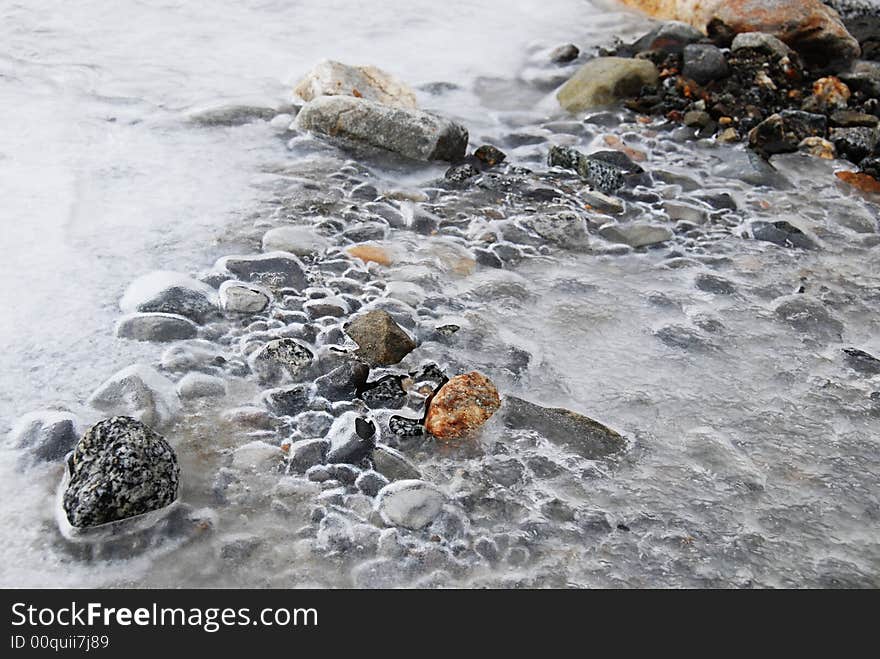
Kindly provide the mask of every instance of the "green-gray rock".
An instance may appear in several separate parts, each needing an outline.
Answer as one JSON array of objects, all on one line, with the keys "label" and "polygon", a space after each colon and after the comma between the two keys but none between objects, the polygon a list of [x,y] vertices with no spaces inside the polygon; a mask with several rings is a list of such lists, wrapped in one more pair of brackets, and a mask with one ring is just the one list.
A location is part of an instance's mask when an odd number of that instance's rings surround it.
[{"label": "green-gray rock", "polygon": [[659,77],[656,67],[649,60],[614,57],[599,57],[586,63],[567,81],[557,93],[557,98],[561,106],[569,112],[579,112],[592,108],[610,105],[623,98],[635,96],[643,86],[657,84]]},{"label": "green-gray rock", "polygon": [[627,224],[606,224],[599,228],[599,233],[603,238],[612,242],[625,244],[635,248],[643,247],[664,242],[673,238],[672,230],[664,226],[642,222],[632,222]]}]

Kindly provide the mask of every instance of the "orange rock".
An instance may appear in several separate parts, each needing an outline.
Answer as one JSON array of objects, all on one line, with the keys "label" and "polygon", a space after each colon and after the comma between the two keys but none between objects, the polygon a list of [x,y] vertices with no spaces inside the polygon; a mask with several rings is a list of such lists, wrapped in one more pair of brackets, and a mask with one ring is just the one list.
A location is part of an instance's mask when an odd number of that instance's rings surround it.
[{"label": "orange rock", "polygon": [[835,76],[828,76],[816,80],[813,85],[813,95],[807,101],[804,108],[809,111],[816,111],[825,112],[837,109],[846,108],[851,94],[850,90],[845,83]]},{"label": "orange rock", "polygon": [[824,159],[833,160],[836,156],[836,150],[834,144],[823,138],[816,136],[810,136],[803,139],[799,145],[799,150],[812,156]]},{"label": "orange rock", "polygon": [[478,372],[470,372],[450,379],[435,395],[430,404],[425,424],[427,430],[436,438],[446,440],[456,439],[464,436],[483,424],[499,409],[501,402],[497,389],[487,377]]},{"label": "orange rock", "polygon": [[360,259],[365,262],[374,262],[384,266],[390,266],[393,261],[392,257],[385,249],[378,245],[366,244],[350,246],[346,251],[349,255]]},{"label": "orange rock", "polygon": [[843,171],[839,171],[835,173],[838,178],[863,192],[880,194],[880,182],[876,179],[868,174],[860,172]]}]

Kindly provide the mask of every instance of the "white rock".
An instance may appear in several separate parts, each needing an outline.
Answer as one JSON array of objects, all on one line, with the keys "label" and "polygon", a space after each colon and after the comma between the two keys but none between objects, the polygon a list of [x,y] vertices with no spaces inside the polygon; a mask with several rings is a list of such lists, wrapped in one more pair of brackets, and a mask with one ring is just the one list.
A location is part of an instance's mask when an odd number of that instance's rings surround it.
[{"label": "white rock", "polygon": [[217,296],[215,291],[208,285],[185,274],[171,271],[154,271],[138,278],[129,285],[119,303],[120,308],[124,313],[145,312],[161,312],[181,315],[201,323],[206,316],[217,308]]},{"label": "white rock", "polygon": [[255,284],[239,281],[229,280],[220,285],[219,293],[221,306],[225,311],[237,313],[257,313],[263,311],[269,304],[271,300],[271,294],[265,287]]},{"label": "white rock", "polygon": [[243,470],[262,470],[275,464],[280,461],[283,456],[283,452],[278,446],[274,446],[260,440],[256,440],[240,447],[233,452],[232,467]]},{"label": "white rock", "polygon": [[417,306],[425,299],[426,295],[424,288],[415,283],[403,281],[392,281],[387,283],[386,288],[386,292],[387,296],[401,301],[413,307]]},{"label": "white rock", "polygon": [[150,426],[159,426],[170,421],[180,409],[180,402],[173,382],[151,367],[143,364],[134,364],[116,373],[98,387],[88,400],[89,405],[109,415],[121,415],[130,416]]},{"label": "white rock", "polygon": [[179,396],[186,399],[205,397],[222,396],[226,394],[226,383],[222,378],[202,373],[193,372],[187,374],[178,382],[177,389]]},{"label": "white rock", "polygon": [[392,483],[382,488],[377,496],[375,508],[387,524],[416,530],[422,528],[431,522],[441,511],[445,498],[442,492],[434,484],[420,480],[400,480]]},{"label": "white rock", "polygon": [[410,87],[396,79],[386,72],[373,66],[350,66],[333,60],[325,60],[312,69],[297,85],[294,90],[304,101],[310,101],[316,97],[342,95],[364,98],[387,105],[409,108],[417,108],[416,95]]},{"label": "white rock", "polygon": [[321,252],[330,246],[330,242],[325,238],[317,234],[311,227],[303,226],[282,226],[267,231],[262,240],[262,249],[266,252],[279,251],[288,252],[300,256],[307,256]]},{"label": "white rock", "polygon": [[275,116],[269,123],[270,127],[280,132],[284,132],[288,131],[293,120],[293,115],[287,113],[283,113]]}]

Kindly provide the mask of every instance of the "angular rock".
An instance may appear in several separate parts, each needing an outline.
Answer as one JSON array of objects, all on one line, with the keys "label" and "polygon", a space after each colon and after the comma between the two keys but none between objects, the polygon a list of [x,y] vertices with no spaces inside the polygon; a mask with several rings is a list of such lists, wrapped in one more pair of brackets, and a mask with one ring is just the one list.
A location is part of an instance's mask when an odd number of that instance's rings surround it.
[{"label": "angular rock", "polygon": [[495,385],[485,376],[476,371],[453,377],[436,392],[430,402],[425,421],[425,427],[435,438],[447,440],[460,438],[473,431],[485,423],[500,406],[501,402]]},{"label": "angular rock", "polygon": [[374,469],[385,477],[390,481],[410,479],[420,479],[422,475],[418,467],[414,464],[399,451],[383,444],[377,444],[374,448],[371,455]]},{"label": "angular rock", "polygon": [[321,96],[335,96],[340,95],[366,99],[386,105],[407,108],[417,108],[415,93],[410,87],[394,78],[386,72],[374,66],[350,66],[337,61],[325,60],[312,69],[295,87],[294,92],[305,101],[310,101]]},{"label": "angular rock", "polygon": [[436,486],[428,482],[414,479],[394,482],[382,488],[377,496],[376,509],[385,523],[410,529],[417,530],[426,526],[438,516],[444,504],[445,496]]},{"label": "angular rock", "polygon": [[679,21],[668,21],[656,27],[639,39],[628,49],[635,53],[649,51],[660,51],[670,53],[681,53],[687,45],[700,41],[704,37],[703,33],[686,23]]},{"label": "angular rock", "polygon": [[307,286],[308,282],[302,262],[293,254],[286,252],[270,252],[261,255],[251,256],[229,256],[221,258],[214,267],[221,271],[226,271],[243,280],[250,281],[257,281],[271,288],[279,288],[286,287],[301,290]]},{"label": "angular rock", "polygon": [[353,399],[365,384],[369,374],[369,368],[365,363],[351,359],[315,380],[315,389],[317,394],[331,401],[349,400]]},{"label": "angular rock", "polygon": [[780,113],[772,115],[756,126],[749,133],[749,141],[752,147],[760,152],[768,155],[772,154],[796,151],[804,138],[816,136],[821,137],[825,134],[827,120],[823,115],[794,110],[785,110]]},{"label": "angular rock", "polygon": [[607,156],[594,157],[585,155],[570,147],[552,146],[548,154],[548,163],[551,167],[555,166],[576,171],[581,177],[596,189],[609,194],[615,192],[625,184],[624,169],[615,164],[608,162]]},{"label": "angular rock", "polygon": [[295,378],[313,360],[314,354],[310,348],[291,338],[283,338],[270,341],[249,356],[250,367],[263,381],[272,382],[281,379],[286,375]]},{"label": "angular rock", "polygon": [[746,50],[751,50],[772,56],[778,60],[793,55],[793,51],[782,41],[770,34],[759,32],[743,32],[735,36],[731,45],[731,52],[736,53]]},{"label": "angular rock", "polygon": [[150,426],[159,426],[171,420],[180,409],[180,404],[174,383],[162,375],[152,367],[140,364],[134,364],[116,373],[98,387],[88,400],[88,404],[97,409],[108,414],[130,416]]},{"label": "angular rock", "polygon": [[625,439],[619,433],[588,417],[563,408],[549,408],[538,405],[517,397],[507,395],[502,413],[502,419],[505,425],[511,428],[532,430],[539,433],[552,443],[563,447],[587,459],[596,459],[603,458],[623,450],[626,445]]},{"label": "angular rock", "polygon": [[262,312],[270,304],[272,297],[271,293],[263,286],[233,280],[229,280],[222,283],[219,290],[220,305],[223,310],[232,313],[250,314]]},{"label": "angular rock", "polygon": [[179,468],[174,450],[163,437],[144,424],[130,417],[116,416],[102,421],[91,427],[77,444],[69,461],[69,480],[63,495],[63,508],[71,525],[80,528],[94,526],[123,519],[162,508],[174,502],[177,497],[179,478]]},{"label": "angular rock", "polygon": [[563,85],[557,93],[557,98],[563,109],[575,113],[598,107],[610,105],[621,99],[636,96],[643,87],[657,84],[659,77],[656,67],[649,60],[614,57],[600,57],[589,61],[580,68],[571,79]]},{"label": "angular rock", "polygon": [[376,443],[376,428],[375,424],[354,412],[346,412],[336,419],[328,432],[326,439],[330,442],[326,457],[327,463],[341,463],[356,464],[370,455]]},{"label": "angular rock", "polygon": [[612,242],[625,244],[635,248],[644,247],[665,242],[673,238],[673,234],[669,227],[637,221],[625,224],[606,224],[599,228],[599,233],[603,238]]},{"label": "angular rock", "polygon": [[324,463],[331,443],[327,439],[319,438],[317,439],[305,439],[294,442],[290,445],[289,452],[289,460],[291,468],[298,472],[304,473],[310,468]]},{"label": "angular rock", "polygon": [[294,416],[307,410],[309,406],[310,400],[309,386],[305,384],[300,384],[292,387],[280,388],[268,390],[263,394],[262,399],[267,408],[276,415],[285,416]]},{"label": "angular rock", "polygon": [[850,160],[857,163],[874,152],[880,140],[880,131],[875,127],[854,127],[852,128],[832,128],[829,132],[829,139],[833,143],[838,154],[846,157]]},{"label": "angular rock", "polygon": [[417,347],[415,342],[394,320],[389,313],[383,310],[375,310],[357,316],[344,327],[346,334],[356,342],[359,347],[355,354],[372,366],[389,366],[397,363]]},{"label": "angular rock", "polygon": [[447,119],[421,111],[391,107],[363,99],[337,96],[317,98],[306,104],[296,118],[296,128],[336,138],[341,138],[381,148],[415,160],[426,161],[441,160],[455,162],[464,157],[468,140],[467,130],[462,126]]},{"label": "angular rock", "polygon": [[384,486],[388,485],[389,481],[386,477],[374,470],[365,470],[356,478],[355,485],[358,490],[367,496],[371,497],[375,497]]},{"label": "angular rock", "polygon": [[842,349],[845,355],[844,359],[848,367],[862,374],[871,376],[880,375],[880,360],[865,351],[850,347]]},{"label": "angular rock", "polygon": [[785,221],[769,222],[757,221],[752,224],[752,234],[754,239],[773,243],[780,246],[787,247],[795,247],[803,249],[816,249],[817,245],[802,231],[798,228]]},{"label": "angular rock", "polygon": [[842,323],[832,316],[821,301],[802,294],[787,296],[779,301],[774,310],[775,315],[797,330],[823,341],[840,341],[844,328]]},{"label": "angular rock", "polygon": [[45,461],[50,462],[61,460],[77,442],[81,434],[79,429],[80,423],[79,418],[73,413],[57,410],[43,410],[26,414],[17,420],[9,434],[8,442],[15,448],[26,451],[31,462]]},{"label": "angular rock", "polygon": [[720,49],[710,44],[692,44],[685,47],[683,54],[684,65],[681,74],[699,84],[705,85],[714,80],[720,79],[729,75],[729,69],[726,58]]},{"label": "angular rock", "polygon": [[262,249],[265,253],[278,251],[290,253],[300,257],[310,256],[322,252],[330,246],[330,242],[325,238],[314,231],[311,227],[303,226],[284,226],[271,229],[265,233],[262,239]]},{"label": "angular rock", "polygon": [[191,320],[183,316],[167,313],[138,313],[124,315],[116,324],[115,332],[117,337],[141,341],[163,342],[190,339],[198,335],[198,326]]},{"label": "angular rock", "polygon": [[217,308],[216,293],[207,284],[181,273],[166,271],[156,271],[140,277],[129,285],[120,301],[120,308],[124,313],[153,312],[181,315],[201,324]]}]

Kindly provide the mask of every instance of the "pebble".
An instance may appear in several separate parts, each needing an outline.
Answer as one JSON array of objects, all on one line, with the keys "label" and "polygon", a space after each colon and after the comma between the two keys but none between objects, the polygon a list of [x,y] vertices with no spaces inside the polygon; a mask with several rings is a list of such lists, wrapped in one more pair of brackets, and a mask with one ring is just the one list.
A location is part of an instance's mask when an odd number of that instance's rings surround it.
[{"label": "pebble", "polygon": [[115,332],[117,337],[142,341],[164,342],[189,339],[194,338],[198,333],[198,327],[194,322],[183,316],[167,313],[142,313],[138,312],[123,316],[116,324]]},{"label": "pebble", "polygon": [[180,410],[180,404],[174,383],[150,366],[139,364],[135,364],[119,371],[99,386],[87,401],[89,405],[107,414],[131,416],[149,426],[160,426],[172,420]]},{"label": "pebble", "polygon": [[495,385],[483,374],[475,371],[469,373],[453,377],[438,390],[431,401],[425,420],[425,427],[435,438],[446,440],[457,439],[473,431],[485,423],[500,406],[501,402]]},{"label": "pebble", "polygon": [[363,359],[371,366],[389,366],[397,363],[416,348],[416,342],[395,321],[387,311],[381,310],[375,310],[357,316],[343,327],[345,331],[358,345],[357,355]]},{"label": "pebble", "polygon": [[264,252],[271,252],[278,251],[287,252],[302,257],[310,256],[324,252],[331,245],[328,240],[314,231],[310,226],[283,226],[271,229],[265,233],[262,239],[262,248]]},{"label": "pebble", "polygon": [[261,312],[267,308],[271,301],[272,295],[264,286],[239,281],[229,280],[222,283],[219,290],[220,303],[222,310],[233,313],[252,314]]},{"label": "pebble", "polygon": [[376,501],[376,509],[387,524],[417,530],[427,526],[441,511],[445,498],[442,492],[434,485],[425,481],[412,479],[397,481],[383,487],[378,494]]},{"label": "pebble", "polygon": [[226,382],[222,378],[201,373],[193,372],[187,374],[178,382],[177,391],[180,398],[187,399],[221,396],[225,395],[227,389]]}]

